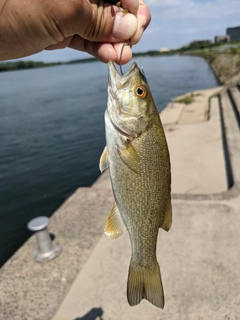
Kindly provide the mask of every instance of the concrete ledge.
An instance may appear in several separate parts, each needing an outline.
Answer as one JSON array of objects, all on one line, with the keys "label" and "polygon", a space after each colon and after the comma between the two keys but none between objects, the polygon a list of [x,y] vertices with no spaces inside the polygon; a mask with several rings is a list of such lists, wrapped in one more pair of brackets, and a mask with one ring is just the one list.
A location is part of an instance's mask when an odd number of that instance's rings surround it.
[{"label": "concrete ledge", "polygon": [[223,113],[224,125],[228,149],[230,158],[231,168],[233,176],[233,184],[234,184],[233,188],[237,190],[238,194],[240,191],[240,145],[239,141],[240,137],[240,132],[233,106],[232,106],[230,101],[226,90],[223,90],[220,95],[222,111]]},{"label": "concrete ledge", "polygon": [[105,222],[110,211],[113,201],[112,194],[107,188],[100,189],[101,183],[98,181],[99,188],[80,188],[59,208],[51,218],[49,227],[49,231],[55,235],[58,242],[63,248],[62,253],[54,260],[43,263],[36,263],[31,254],[36,247],[36,242],[35,237],[31,237],[7,262],[0,271],[0,320],[29,319],[50,319],[52,318],[76,277],[88,258],[103,232]]},{"label": "concrete ledge", "polygon": [[[221,130],[218,100],[215,96],[222,90],[222,87],[212,89],[193,92],[194,100],[191,104],[183,105],[172,101],[161,114],[161,117],[165,130],[166,137],[168,142],[170,153],[172,172],[172,192],[179,194],[208,194],[224,192],[227,188]],[[211,107],[211,109],[209,103],[211,96]]]}]

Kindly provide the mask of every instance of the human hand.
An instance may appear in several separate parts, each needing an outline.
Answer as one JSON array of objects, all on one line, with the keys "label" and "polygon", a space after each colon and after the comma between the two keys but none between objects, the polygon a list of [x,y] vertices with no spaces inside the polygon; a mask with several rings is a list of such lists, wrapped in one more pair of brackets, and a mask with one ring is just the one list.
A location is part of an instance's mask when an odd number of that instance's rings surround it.
[{"label": "human hand", "polygon": [[[23,57],[40,52],[45,49],[49,50],[69,47],[81,51],[87,52],[103,62],[107,62],[111,60],[119,63],[122,44],[127,42],[130,38],[132,44],[136,44],[141,38],[143,31],[148,25],[151,19],[149,11],[143,0],[121,0],[122,8],[128,9],[129,13],[122,13],[123,9],[105,2],[96,0],[32,0],[18,1],[20,0],[0,0],[0,60],[5,60]],[[131,58],[132,53],[130,48],[126,47],[123,52],[122,63],[127,63]]]}]

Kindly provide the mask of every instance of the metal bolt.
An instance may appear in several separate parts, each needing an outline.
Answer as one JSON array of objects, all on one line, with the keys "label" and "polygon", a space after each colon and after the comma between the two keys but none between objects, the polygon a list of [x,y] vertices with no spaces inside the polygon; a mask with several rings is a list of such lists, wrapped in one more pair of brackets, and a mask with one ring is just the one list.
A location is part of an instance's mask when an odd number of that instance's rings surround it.
[{"label": "metal bolt", "polygon": [[33,253],[33,255],[36,261],[41,262],[41,261],[50,260],[56,257],[59,252],[60,254],[61,248],[56,242],[52,240],[48,231],[47,227],[49,223],[49,218],[45,216],[40,216],[31,220],[27,225],[27,226],[29,230],[35,232],[37,240],[37,244],[38,248]]}]

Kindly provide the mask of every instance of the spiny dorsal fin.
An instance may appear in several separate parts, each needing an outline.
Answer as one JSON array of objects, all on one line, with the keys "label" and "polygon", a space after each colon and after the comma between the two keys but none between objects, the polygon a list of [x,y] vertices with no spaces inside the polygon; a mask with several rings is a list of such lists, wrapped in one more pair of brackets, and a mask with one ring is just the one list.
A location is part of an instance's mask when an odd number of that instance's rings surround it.
[{"label": "spiny dorsal fin", "polygon": [[105,147],[100,158],[99,164],[99,168],[101,172],[105,171],[109,166],[109,162],[108,155],[107,147],[105,145]]},{"label": "spiny dorsal fin", "polygon": [[172,207],[171,200],[170,198],[165,215],[165,218],[163,223],[161,227],[163,229],[166,231],[169,231],[171,227],[172,223]]},{"label": "spiny dorsal fin", "polygon": [[118,153],[123,162],[125,163],[128,168],[136,173],[140,172],[139,171],[140,160],[135,150],[129,141],[128,140],[125,144],[125,147],[121,148],[122,147],[118,147]]},{"label": "spiny dorsal fin", "polygon": [[113,239],[118,238],[126,229],[126,227],[123,221],[119,211],[115,203],[114,204],[111,211],[106,223],[104,232],[108,238]]}]

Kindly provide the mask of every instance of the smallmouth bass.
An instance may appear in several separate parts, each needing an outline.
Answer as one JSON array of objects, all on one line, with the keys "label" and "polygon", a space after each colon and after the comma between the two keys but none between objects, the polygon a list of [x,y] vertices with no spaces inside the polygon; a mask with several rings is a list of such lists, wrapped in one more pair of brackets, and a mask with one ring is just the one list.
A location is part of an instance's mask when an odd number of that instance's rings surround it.
[{"label": "smallmouth bass", "polygon": [[139,304],[142,299],[146,299],[159,308],[164,308],[164,296],[160,271],[156,256],[156,248],[159,227],[168,231],[172,224],[171,187],[171,177],[169,151],[160,118],[145,76],[135,62],[128,72],[121,77],[114,64],[111,60],[108,64],[109,73],[108,86],[108,102],[105,116],[106,146],[101,156],[99,165],[101,172],[109,168],[112,187],[115,201],[105,226],[105,234],[112,239],[116,238],[122,234],[124,230],[128,231],[131,242],[132,254],[129,269],[127,289],[128,302],[132,306]]}]

